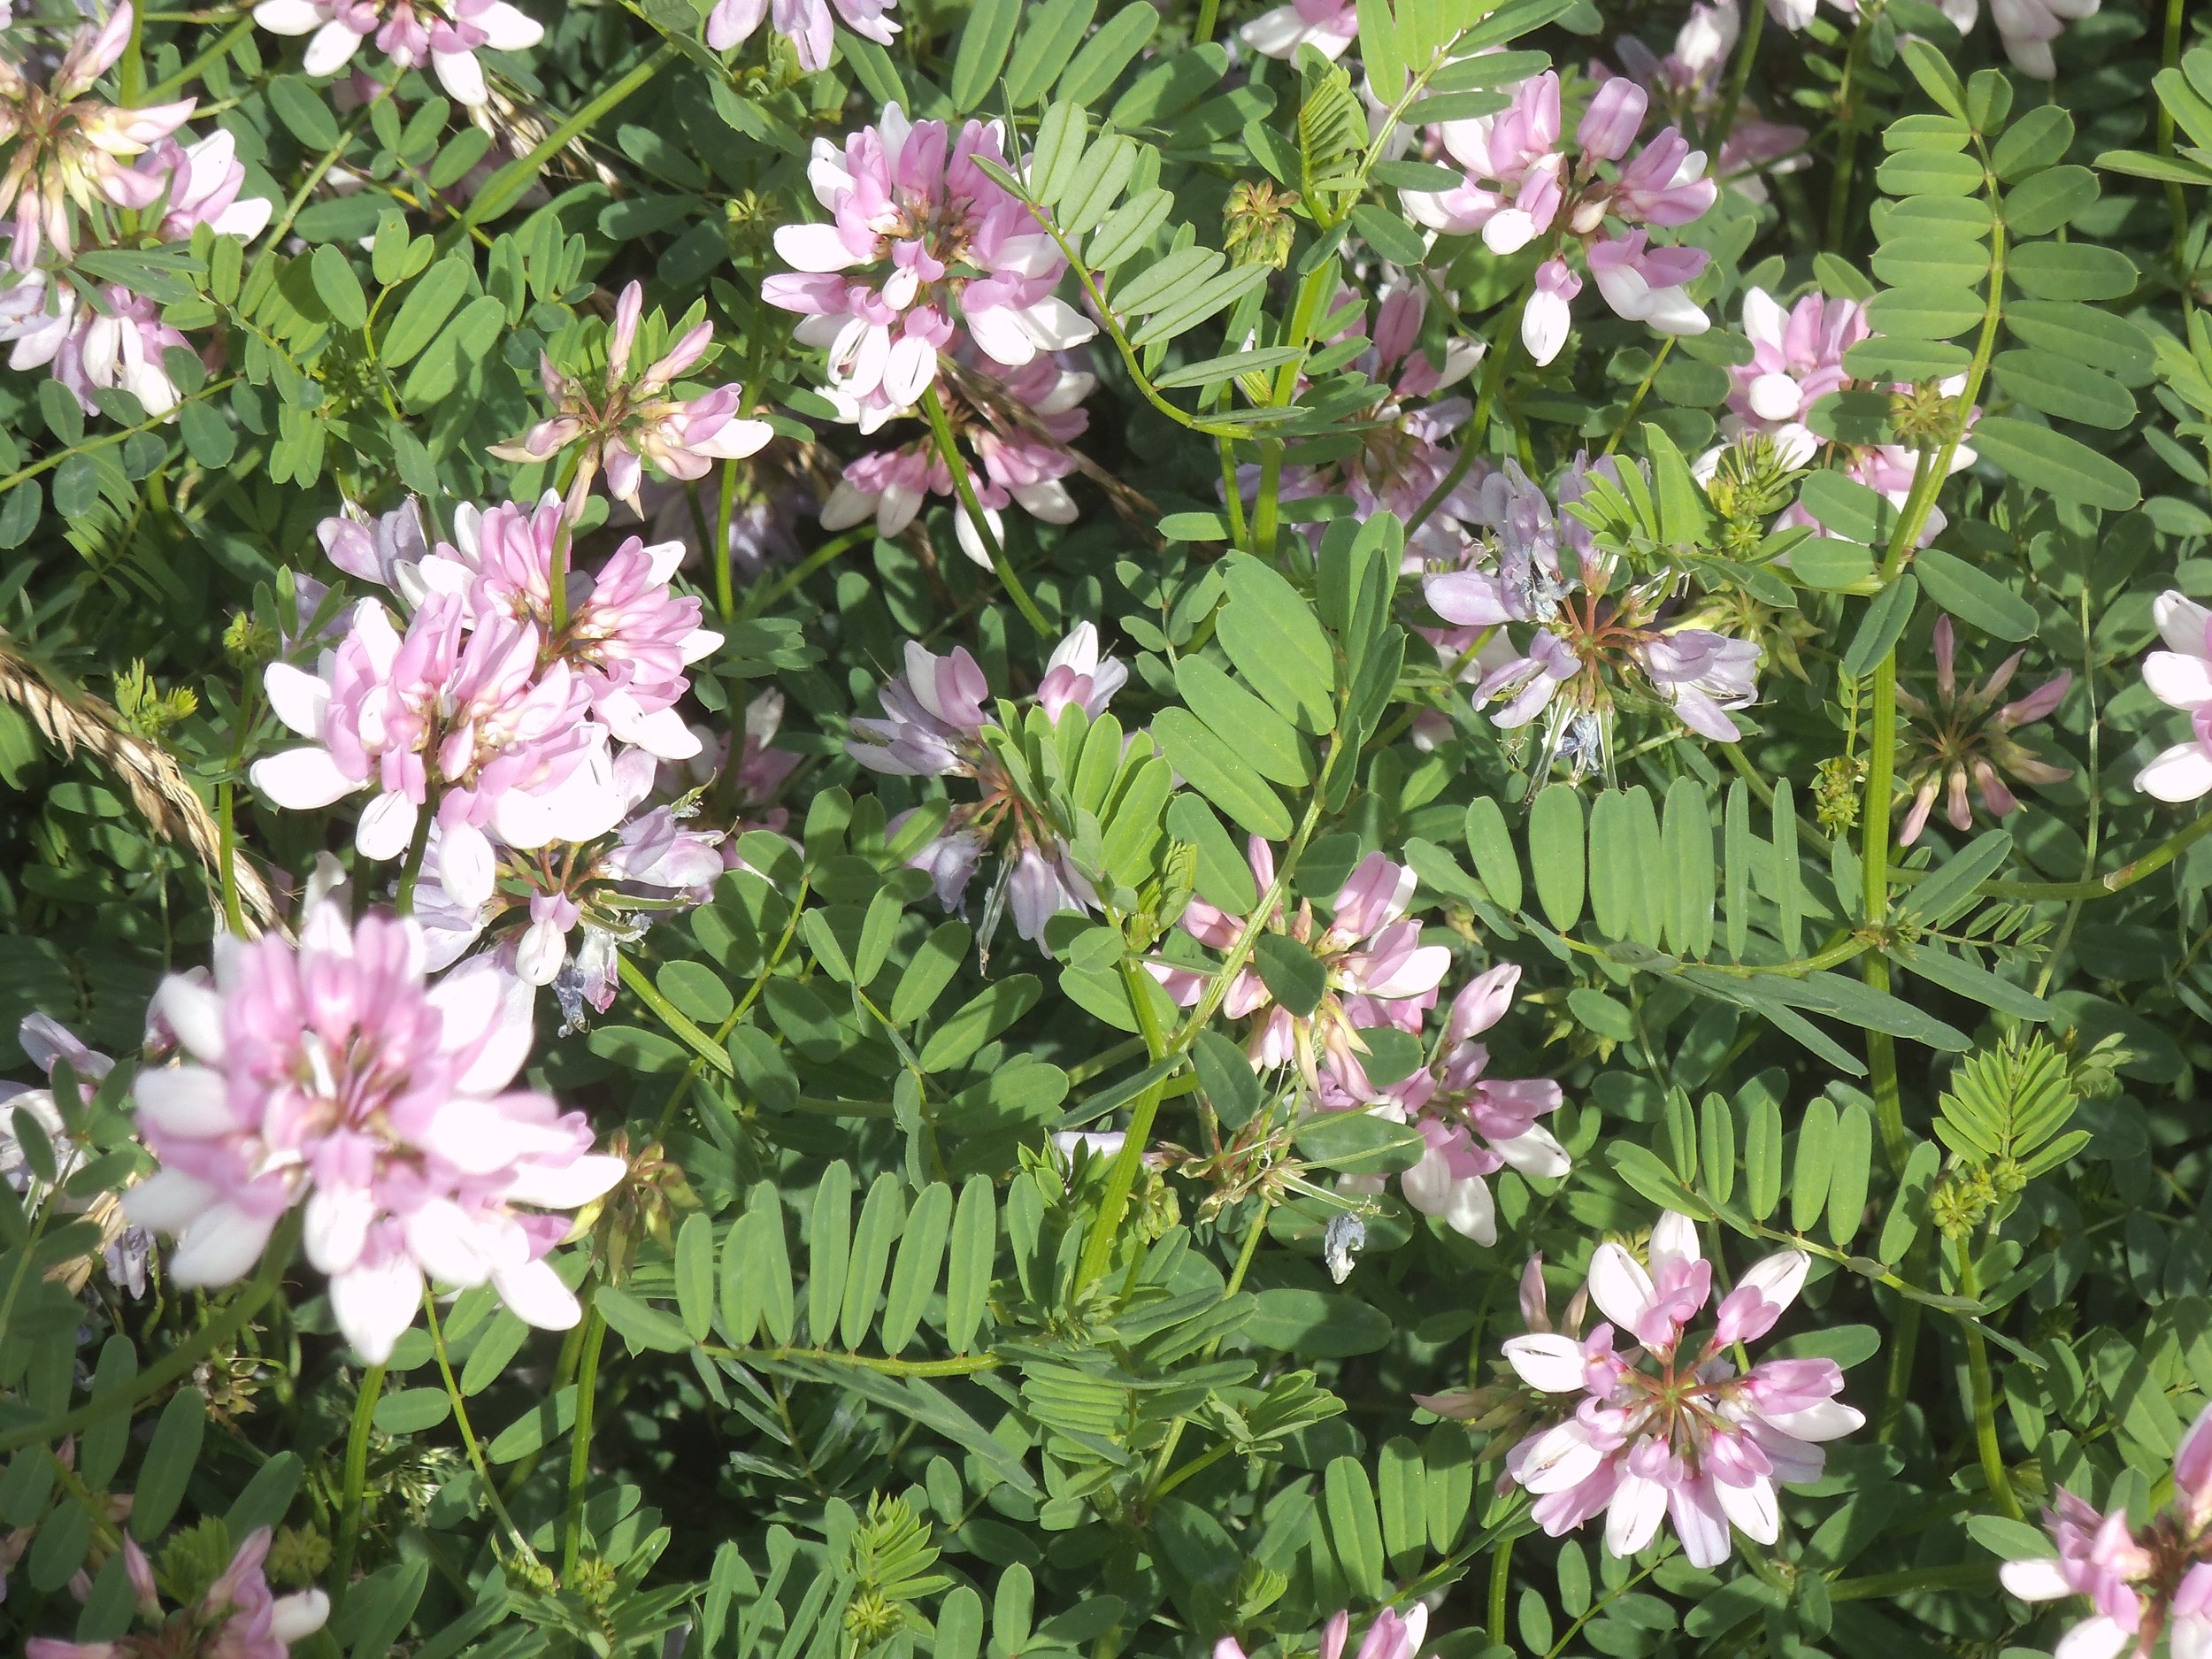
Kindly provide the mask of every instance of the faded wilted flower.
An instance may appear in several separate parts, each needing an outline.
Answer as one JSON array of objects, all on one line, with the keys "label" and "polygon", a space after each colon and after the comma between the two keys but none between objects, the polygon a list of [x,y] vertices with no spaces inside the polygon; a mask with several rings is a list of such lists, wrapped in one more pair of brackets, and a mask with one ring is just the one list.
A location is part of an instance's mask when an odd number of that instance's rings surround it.
[{"label": "faded wilted flower", "polygon": [[1969,782],[1993,817],[2006,817],[2020,804],[2004,780],[2041,786],[2061,782],[2072,775],[2072,768],[2052,765],[2035,756],[2012,735],[2018,729],[2041,721],[2055,710],[2070,687],[2070,672],[2064,671],[2026,695],[1998,707],[1996,703],[2025,656],[2015,651],[1978,687],[1961,687],[1955,671],[1955,641],[1951,619],[1939,616],[1933,634],[1936,667],[1933,705],[1900,687],[1896,702],[1911,721],[1904,739],[1910,758],[1901,781],[1914,797],[1898,839],[1907,846],[1919,838],[1939,793],[1946,796],[1946,817],[1954,828],[1963,833],[1972,826]]}]

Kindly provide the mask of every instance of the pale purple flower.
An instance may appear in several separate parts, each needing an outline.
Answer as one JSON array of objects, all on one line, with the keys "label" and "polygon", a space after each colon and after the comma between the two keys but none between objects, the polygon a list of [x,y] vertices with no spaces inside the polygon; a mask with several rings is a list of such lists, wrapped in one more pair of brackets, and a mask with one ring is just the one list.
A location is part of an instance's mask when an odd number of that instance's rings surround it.
[{"label": "pale purple flower", "polygon": [[1440,124],[1435,135],[1445,155],[1464,172],[1463,185],[1445,192],[1402,191],[1402,204],[1417,222],[1452,234],[1480,234],[1493,253],[1513,253],[1551,228],[1564,201],[1563,178],[1570,163],[1559,148],[1562,131],[1560,81],[1556,72],[1549,71],[1516,85],[1509,108],[1495,114]]},{"label": "pale purple flower", "polygon": [[1692,1566],[1712,1569],[1729,1558],[1732,1525],[1759,1544],[1774,1545],[1779,1533],[1778,1486],[1816,1481],[1825,1463],[1821,1444],[1863,1427],[1863,1415],[1835,1399],[1844,1385],[1840,1368],[1831,1359],[1769,1360],[1739,1374],[1725,1350],[1764,1335],[1799,1294],[1811,1262],[1801,1251],[1779,1252],[1752,1267],[1717,1307],[1713,1331],[1701,1344],[1685,1348],[1683,1334],[1710,1297],[1711,1264],[1701,1259],[1694,1221],[1667,1211],[1653,1227],[1646,1262],[1610,1240],[1599,1245],[1589,1267],[1587,1294],[1608,1320],[1584,1338],[1540,1332],[1508,1340],[1503,1353],[1523,1381],[1541,1394],[1581,1396],[1573,1415],[1518,1442],[1507,1455],[1508,1475],[1536,1497],[1532,1516],[1549,1536],[1563,1536],[1603,1511],[1607,1553],[1624,1559],[1642,1550],[1670,1517]]},{"label": "pale purple flower", "polygon": [[564,507],[549,490],[534,509],[510,503],[485,510],[463,503],[453,512],[454,538],[422,561],[419,574],[429,590],[459,596],[475,626],[503,617],[522,622],[547,640],[552,662],[571,667],[584,689],[591,713],[618,741],[636,744],[663,759],[683,760],[699,752],[699,741],[675,708],[690,686],[685,669],[718,649],[723,635],[701,626],[703,604],[696,595],[677,595],[670,582],[686,550],[679,541],[647,545],[636,536],[626,538],[595,572],[572,567],[566,574],[567,620],[558,634],[552,633],[550,571],[561,539]]},{"label": "pale purple flower", "polygon": [[725,51],[749,38],[766,19],[775,32],[791,41],[802,68],[811,74],[829,66],[833,36],[832,9],[856,33],[879,44],[888,45],[900,28],[885,16],[897,0],[717,0],[706,20],[705,39],[715,51]]},{"label": "pale purple flower", "polygon": [[88,415],[99,412],[93,394],[99,389],[125,390],[135,396],[148,415],[157,418],[174,411],[183,396],[168,373],[165,354],[173,348],[190,349],[186,335],[163,320],[155,302],[117,284],[100,288],[96,303],[87,303],[74,286],[37,271],[27,273],[0,297],[0,339],[15,342],[8,362],[12,368],[49,367],[52,378],[67,388]]},{"label": "pale purple flower", "polygon": [[1748,706],[1756,697],[1756,672],[1763,653],[1758,643],[1699,628],[1679,628],[1650,636],[1635,648],[1636,657],[1653,687],[1689,729],[1718,741],[1735,742],[1740,735],[1726,711]]},{"label": "pale purple flower", "polygon": [[[1358,1031],[1393,1019],[1417,1030],[1421,1011],[1433,1005],[1439,985],[1450,966],[1451,952],[1445,945],[1422,945],[1420,925],[1406,915],[1417,882],[1411,870],[1372,852],[1356,868],[1335,896],[1329,921],[1318,922],[1310,899],[1287,916],[1279,903],[1263,923],[1267,931],[1286,934],[1312,954],[1324,968],[1325,990],[1310,1016],[1295,1016],[1276,1001],[1256,967],[1247,964],[1229,984],[1220,1011],[1230,1019],[1257,1017],[1247,1049],[1256,1067],[1295,1064],[1310,1086],[1317,1087],[1324,1061],[1340,1071],[1357,1066]],[[1184,932],[1212,949],[1227,952],[1249,923],[1194,896],[1179,921]],[[1179,1005],[1190,1007],[1201,1001],[1214,974],[1156,959],[1146,966]],[[1273,848],[1256,834],[1248,842],[1248,862],[1263,901],[1277,875]]]},{"label": "pale purple flower", "polygon": [[905,672],[887,682],[879,693],[883,718],[854,718],[846,752],[864,767],[885,774],[913,776],[973,775],[981,757],[980,733],[987,718],[983,705],[990,692],[981,669],[964,646],[941,658],[911,640],[905,646]]},{"label": "pale purple flower", "polygon": [[227,130],[219,131],[188,144],[169,137],[157,142],[138,161],[135,171],[161,180],[161,217],[156,232],[162,242],[188,242],[199,226],[205,225],[218,234],[252,240],[268,226],[274,204],[265,197],[242,195],[246,180],[245,167],[236,159],[235,141]]},{"label": "pale purple flower", "polygon": [[1578,129],[1577,142],[1584,152],[1602,160],[1618,162],[1626,157],[1641,130],[1650,100],[1643,87],[1620,77],[1600,84]]},{"label": "pale purple flower", "polygon": [[1564,346],[1571,327],[1571,301],[1580,294],[1583,280],[1560,258],[1548,259],[1535,273],[1532,289],[1523,313],[1520,338],[1532,362],[1540,366],[1550,364]]},{"label": "pale purple flower", "polygon": [[1686,292],[1686,286],[1702,273],[1711,257],[1703,249],[1650,246],[1647,232],[1638,228],[1594,244],[1586,255],[1590,273],[1609,306],[1625,319],[1644,322],[1663,334],[1691,337],[1708,331],[1711,320]]},{"label": "pale purple flower", "polygon": [[588,718],[592,692],[565,659],[541,665],[541,634],[534,624],[499,615],[470,623],[461,595],[433,592],[401,632],[380,602],[363,599],[342,641],[321,652],[315,673],[280,662],[265,670],[264,684],[280,720],[311,743],[257,760],[250,772],[256,787],[281,807],[313,810],[365,789],[374,793],[357,827],[356,846],[365,858],[395,859],[407,852],[424,808],[431,810],[442,830],[438,875],[449,891],[479,901],[488,894],[494,864],[488,830],[511,847],[536,848],[552,841],[588,841],[611,828],[621,811],[610,781],[606,729]]},{"label": "pale purple flower", "polygon": [[20,270],[30,270],[44,248],[65,261],[76,247],[72,210],[104,219],[111,208],[145,209],[160,198],[161,179],[124,165],[175,131],[195,109],[195,98],[126,111],[84,95],[121,56],[133,31],[134,10],[126,0],[100,24],[86,23],[44,86],[32,82],[18,64],[0,58],[0,144],[13,143],[13,152],[0,177],[0,214],[13,210],[12,262]]},{"label": "pale purple flower", "polygon": [[[168,1617],[162,1613],[153,1567],[134,1538],[126,1532],[120,1543],[126,1571],[141,1618],[155,1628],[104,1641],[86,1642],[34,1637],[25,1644],[25,1659],[175,1659],[180,1651],[217,1659],[288,1659],[291,1647],[322,1630],[330,1610],[327,1594],[319,1588],[277,1597],[267,1582],[264,1567],[273,1534],[265,1525],[246,1535],[224,1572],[211,1585],[196,1605]],[[180,1649],[180,1637],[188,1638],[195,1645]]]},{"label": "pale purple flower", "polygon": [[1041,353],[1074,347],[1091,338],[1096,327],[1053,293],[1067,263],[1029,208],[988,177],[975,157],[1007,165],[999,126],[969,120],[955,137],[942,120],[912,121],[893,103],[876,124],[849,136],[842,149],[818,139],[808,174],[818,199],[833,215],[829,223],[783,226],[774,234],[777,251],[796,273],[771,275],[761,284],[764,300],[807,317],[794,332],[803,343],[828,348],[831,386],[859,403],[894,412],[912,407],[940,376],[940,357],[964,333],[985,356],[1005,368],[1019,368]]},{"label": "pale purple flower", "polygon": [[[1474,1039],[1495,1025],[1508,1009],[1521,972],[1518,964],[1502,964],[1476,978],[1454,998],[1436,1061],[1377,1094],[1355,1054],[1332,1055],[1321,1071],[1319,1096],[1325,1107],[1364,1110],[1416,1125],[1428,1146],[1421,1160],[1397,1178],[1407,1203],[1485,1247],[1496,1242],[1495,1210],[1486,1178],[1509,1166],[1530,1177],[1555,1178],[1567,1173],[1571,1161],[1563,1145],[1536,1121],[1563,1103],[1561,1086],[1549,1079],[1509,1080],[1487,1078],[1488,1048]],[[1354,1018],[1371,1029],[1391,1022],[1383,1004],[1353,1009]],[[1356,1190],[1382,1190],[1380,1177],[1346,1182]]]},{"label": "pale purple flower", "polygon": [[[1356,1651],[1356,1659],[1416,1659],[1425,1638],[1430,1609],[1417,1600],[1403,1616],[1389,1607],[1379,1613]],[[1350,1614],[1340,1609],[1325,1622],[1318,1646],[1318,1659],[1341,1659],[1348,1640]],[[1211,1659],[1246,1659],[1244,1647],[1231,1635],[1223,1635],[1214,1644]]]},{"label": "pale purple flower", "polygon": [[1286,60],[1294,58],[1301,45],[1310,45],[1332,63],[1340,58],[1357,38],[1356,0],[1294,0],[1289,4],[1275,7],[1243,26],[1239,35],[1248,47],[1266,57]]},{"label": "pale purple flower", "polygon": [[506,0],[260,0],[252,15],[258,26],[281,36],[311,35],[302,68],[308,75],[319,77],[338,74],[370,38],[397,70],[431,67],[446,91],[460,104],[475,109],[488,103],[488,92],[476,50],[523,50],[540,43],[544,27]]},{"label": "pale purple flower", "polygon": [[767,421],[740,418],[743,388],[733,381],[689,399],[670,396],[670,386],[703,357],[712,342],[712,328],[704,321],[689,329],[652,364],[633,376],[629,365],[642,312],[642,285],[634,280],[622,290],[607,343],[603,390],[595,393],[580,378],[562,375],[549,355],[541,353],[541,381],[557,412],[516,441],[490,446],[493,456],[518,462],[543,461],[576,443],[585,447],[568,504],[572,516],[580,511],[592,476],[603,468],[610,492],[642,517],[639,491],[646,461],[663,477],[687,482],[704,477],[716,460],[740,459],[758,453],[775,435]]},{"label": "pale purple flower", "polygon": [[469,964],[426,987],[423,931],[412,921],[373,915],[353,926],[334,898],[312,894],[296,946],[273,934],[251,942],[219,937],[212,987],[173,975],[157,995],[188,1058],[182,1065],[142,1072],[135,1086],[142,1133],[162,1166],[125,1201],[134,1220],[180,1235],[170,1271],[183,1286],[230,1284],[253,1269],[281,1215],[303,1202],[308,1260],[327,1277],[336,1324],[365,1360],[380,1363],[414,1319],[427,1279],[462,1287],[490,1283],[518,1317],[543,1328],[568,1328],[580,1317],[577,1301],[545,1258],[570,1230],[568,1211],[603,1194],[623,1173],[620,1159],[592,1154],[589,1125],[542,1094],[508,1087],[531,1050],[530,990],[486,962]]},{"label": "pale purple flower", "polygon": [[1105,711],[1114,695],[1128,681],[1127,666],[1110,655],[1102,655],[1098,633],[1094,623],[1081,622],[1053,652],[1035,695],[1039,704],[1056,725],[1065,708],[1078,705],[1093,719]]},{"label": "pale purple flower", "polygon": [[[1662,58],[1634,36],[1624,36],[1615,43],[1624,73],[1661,100],[1670,118],[1684,127],[1708,127],[1724,96],[1723,73],[1737,45],[1742,26],[1738,0],[1699,0],[1678,28],[1671,50]],[[1747,98],[1739,101],[1734,119],[1712,165],[1717,180],[1734,185],[1750,202],[1764,204],[1769,196],[1760,169],[1779,173],[1801,171],[1811,165],[1807,129],[1766,119]],[[1589,73],[1602,81],[1613,72],[1594,62]]]},{"label": "pale purple flower", "polygon": [[2160,701],[2191,716],[2192,735],[2187,741],[2162,750],[2137,773],[2133,787],[2160,800],[2177,803],[2195,800],[2212,791],[2212,612],[2177,591],[2167,590],[2154,603],[2154,617],[2166,649],[2151,652],[2143,664],[2144,683]]}]

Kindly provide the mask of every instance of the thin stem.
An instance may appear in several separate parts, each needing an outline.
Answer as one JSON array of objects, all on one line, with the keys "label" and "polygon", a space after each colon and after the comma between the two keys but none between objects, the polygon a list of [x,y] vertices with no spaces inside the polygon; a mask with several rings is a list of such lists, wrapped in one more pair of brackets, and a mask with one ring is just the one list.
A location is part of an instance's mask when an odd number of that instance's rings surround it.
[{"label": "thin stem", "polygon": [[1633,422],[1655,381],[1656,374],[1667,360],[1676,342],[1676,337],[1670,335],[1663,341],[1640,380],[1619,422],[1609,434],[1602,454],[1611,456]]},{"label": "thin stem", "polygon": [[709,555],[713,567],[718,614],[726,624],[734,618],[733,574],[732,569],[731,531],[733,519],[739,472],[739,461],[732,459],[726,461],[721,476],[715,526],[715,543]]},{"label": "thin stem", "polygon": [[365,1483],[367,1455],[373,1417],[385,1383],[386,1365],[380,1363],[369,1366],[363,1376],[349,1432],[342,1478],[342,1487],[329,1586],[334,1601],[342,1596],[350,1579],[350,1571],[359,1539],[360,1516]]},{"label": "thin stem", "polygon": [[1871,27],[1878,8],[1867,7],[1860,11],[1837,95],[1836,111],[1839,127],[1839,147],[1832,187],[1825,247],[1839,253],[1847,251],[1847,235],[1860,134],[1853,104],[1855,83],[1863,71],[1871,36]]},{"label": "thin stem", "polygon": [[482,1450],[470,1423],[464,1396],[454,1376],[434,1294],[426,1285],[424,1300],[427,1325],[443,1385],[468,1458],[484,1488],[490,1509],[522,1555],[534,1563],[537,1555],[510,1514],[490,1474]]},{"label": "thin stem", "polygon": [[[1970,1396],[1981,1466],[1989,1491],[2008,1519],[2021,1519],[2024,1511],[2012,1487],[1998,1438],[1993,1378],[1986,1347],[1979,1331],[1970,1324],[1962,1332],[1968,1354]],[[1969,1240],[1958,1241],[1960,1294],[1978,1301],[1978,1271]]]},{"label": "thin stem", "polygon": [[1405,524],[1409,538],[1431,517],[1463,480],[1479,457],[1492,405],[1500,393],[1508,364],[1519,347],[1517,325],[1502,347],[1493,345],[1472,415],[1468,423],[1451,468]]},{"label": "thin stem", "polygon": [[671,41],[610,85],[557,127],[528,152],[501,167],[475,195],[460,222],[465,229],[472,231],[481,220],[506,211],[521,195],[546,161],[651,81],[679,55],[681,49]]},{"label": "thin stem", "polygon": [[873,537],[872,526],[848,532],[832,539],[770,583],[757,584],[749,590],[741,613],[748,618],[762,615],[788,594],[852,548]]},{"label": "thin stem", "polygon": [[396,902],[396,910],[402,917],[411,917],[414,911],[415,893],[426,855],[428,834],[435,815],[426,803],[418,812],[415,828],[399,877]]},{"label": "thin stem", "polygon": [[233,47],[257,27],[250,12],[173,75],[146,90],[142,101],[148,104],[163,103],[198,79],[209,65],[219,58],[227,56]]},{"label": "thin stem", "polygon": [[[2177,262],[2182,257],[2188,236],[2190,217],[2182,185],[2169,180],[2164,188],[2172,228],[2171,253]],[[2177,68],[2180,59],[2185,6],[2184,0],[2168,0],[2162,45],[2162,65],[2167,69]],[[2156,129],[2158,154],[2172,161],[2176,153],[2176,119],[2163,99],[2157,99]]]},{"label": "thin stem", "polygon": [[[1144,1089],[1134,1103],[1123,1145],[1109,1170],[1106,1186],[1077,1269],[1073,1287],[1079,1293],[1096,1279],[1106,1268],[1164,1094],[1164,1079]],[[1156,1062],[1168,1053],[1168,1042],[1151,1002],[1152,987],[1149,976],[1125,952],[1120,964],[1125,989],[1134,1010],[1148,1056]]]},{"label": "thin stem", "polygon": [[563,1533],[562,1580],[572,1579],[578,1563],[582,1534],[584,1494],[589,1471],[589,1448],[593,1430],[598,1368],[606,1332],[605,1321],[595,1305],[588,1307],[578,1373],[575,1415],[572,1431]]},{"label": "thin stem", "polygon": [[921,402],[940,457],[952,477],[960,506],[1015,606],[1041,641],[1050,639],[1052,631],[1006,557],[1002,545],[985,515],[934,383],[924,390]]},{"label": "thin stem", "polygon": [[[1183,1431],[1190,1418],[1179,1417],[1170,1426],[1157,1455],[1146,1496],[1148,1503],[1183,1483],[1231,1449],[1233,1443],[1225,1440],[1172,1473],[1167,1472]],[[1263,1193],[1257,1214],[1247,1232],[1240,1251],[1222,1294],[1225,1302],[1240,1293],[1274,1204],[1272,1196]],[[1210,1362],[1219,1348],[1218,1337],[1204,1349],[1203,1360]]]},{"label": "thin stem", "polygon": [[1702,149],[1711,157],[1717,172],[1719,157],[1740,110],[1749,78],[1759,48],[1765,22],[1765,6],[1762,4],[1751,4],[1727,91],[1714,113],[1703,136]]},{"label": "thin stem", "polygon": [[1202,0],[1198,19],[1194,29],[1193,46],[1204,44],[1211,41],[1217,22],[1218,11],[1218,0]]}]

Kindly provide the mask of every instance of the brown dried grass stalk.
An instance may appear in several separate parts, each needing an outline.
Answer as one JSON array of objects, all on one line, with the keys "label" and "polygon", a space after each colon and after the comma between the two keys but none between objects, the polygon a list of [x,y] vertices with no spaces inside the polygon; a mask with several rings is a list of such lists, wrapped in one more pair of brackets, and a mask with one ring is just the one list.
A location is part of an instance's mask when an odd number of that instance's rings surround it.
[{"label": "brown dried grass stalk", "polygon": [[[63,684],[0,637],[0,697],[20,709],[65,756],[88,755],[122,782],[150,830],[163,841],[187,845],[206,870],[211,898],[220,906],[221,834],[218,821],[188,780],[176,760],[164,749],[125,731],[116,708],[80,688]],[[232,869],[242,914],[250,936],[275,923],[278,912],[269,888],[242,854],[233,852]]]}]

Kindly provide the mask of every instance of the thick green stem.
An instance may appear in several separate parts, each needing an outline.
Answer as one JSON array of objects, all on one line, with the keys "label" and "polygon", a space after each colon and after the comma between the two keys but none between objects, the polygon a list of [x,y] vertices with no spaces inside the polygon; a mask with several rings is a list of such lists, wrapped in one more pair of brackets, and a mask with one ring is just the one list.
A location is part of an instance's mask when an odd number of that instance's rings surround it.
[{"label": "thick green stem", "polygon": [[726,624],[733,619],[735,614],[731,534],[734,513],[740,463],[733,459],[726,461],[721,476],[715,526],[715,544],[709,553],[715,577],[718,612]]},{"label": "thick green stem", "polygon": [[345,1594],[359,1539],[361,1511],[365,1484],[368,1448],[373,1415],[383,1388],[387,1368],[380,1363],[368,1367],[362,1379],[348,1436],[329,1589],[334,1604]]},{"label": "thick green stem", "polygon": [[[1978,1329],[1970,1323],[1962,1330],[1968,1357],[1970,1395],[1980,1463],[1990,1493],[2008,1519],[2021,1519],[2024,1511],[2014,1492],[1998,1438],[1993,1385],[1986,1346]],[[1961,1294],[1978,1301],[1978,1277],[1970,1240],[1959,1240],[1958,1283]]]},{"label": "thick green stem", "polygon": [[[1164,1079],[1145,1089],[1135,1101],[1123,1144],[1109,1170],[1106,1186],[1078,1266],[1074,1287],[1079,1294],[1105,1271],[1164,1093]],[[1164,1057],[1170,1047],[1153,1005],[1150,977],[1135,960],[1125,953],[1120,964],[1124,987],[1134,1010],[1148,1054],[1154,1062]]]},{"label": "thick green stem", "polygon": [[975,534],[987,551],[991,565],[1017,608],[1041,641],[1049,641],[1053,632],[1006,557],[1002,542],[986,517],[934,383],[925,390],[921,400],[938,453],[951,475],[961,508]]},{"label": "thick green stem", "polygon": [[1509,1647],[1505,1636],[1506,1605],[1509,1586],[1510,1566],[1515,1534],[1509,1533],[1499,1540],[1492,1553],[1487,1593],[1486,1632],[1492,1647]]},{"label": "thick green stem", "polygon": [[[2171,255],[2178,262],[2184,257],[2190,227],[2190,216],[2182,184],[2169,180],[2164,187],[2172,229]],[[2180,62],[2185,0],[2168,0],[2162,44],[2162,65],[2167,69],[2176,69]],[[2176,154],[2176,119],[2162,99],[2157,99],[2156,130],[2158,154],[2171,161]]]}]

